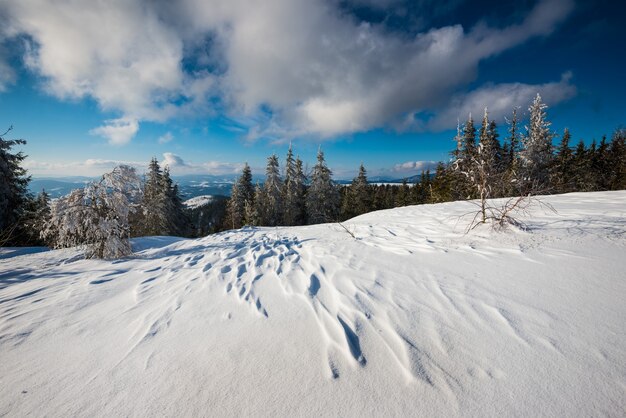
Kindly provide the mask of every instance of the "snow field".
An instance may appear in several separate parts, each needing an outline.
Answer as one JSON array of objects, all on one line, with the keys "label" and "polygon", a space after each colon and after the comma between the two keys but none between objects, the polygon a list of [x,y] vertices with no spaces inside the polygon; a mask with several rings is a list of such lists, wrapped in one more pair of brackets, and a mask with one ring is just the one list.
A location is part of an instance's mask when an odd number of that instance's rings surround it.
[{"label": "snow field", "polygon": [[626,192],[574,193],[544,198],[558,213],[536,209],[527,229],[497,233],[484,226],[464,235],[468,220],[458,218],[473,208],[466,202],[406,207],[362,215],[344,224],[358,239],[354,239],[337,224],[284,228],[246,228],[192,240],[155,236],[134,241],[134,256],[113,262],[81,259],[79,250],[67,249],[0,258],[0,415],[112,416],[622,416],[626,406],[626,279]]}]

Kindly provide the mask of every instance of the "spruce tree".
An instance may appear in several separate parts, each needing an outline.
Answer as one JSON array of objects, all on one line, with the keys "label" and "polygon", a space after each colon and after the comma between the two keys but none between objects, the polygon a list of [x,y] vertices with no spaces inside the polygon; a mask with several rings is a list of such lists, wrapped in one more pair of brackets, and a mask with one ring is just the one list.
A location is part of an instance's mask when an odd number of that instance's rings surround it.
[{"label": "spruce tree", "polygon": [[473,160],[475,159],[477,151],[476,140],[476,130],[472,116],[470,114],[463,128],[462,137],[462,148],[458,159],[455,163],[456,170],[461,173],[466,173],[459,176],[458,188],[457,192],[461,199],[471,199],[476,197],[475,191],[467,175]]},{"label": "spruce tree", "polygon": [[610,165],[609,180],[608,182],[610,190],[621,190],[626,189],[626,127],[615,131],[612,137],[611,143],[609,147],[609,155]]},{"label": "spruce tree", "polygon": [[246,162],[242,171],[242,175],[238,179],[239,188],[239,192],[244,203],[247,202],[253,203],[254,199],[254,186],[252,182],[252,176],[251,169],[247,162]]},{"label": "spruce tree", "polygon": [[543,103],[538,93],[535,99],[529,108],[530,118],[526,136],[524,138],[524,148],[521,153],[521,157],[523,165],[523,185],[525,193],[532,192],[546,192],[549,187],[549,170],[551,165],[552,155],[552,140],[554,135],[550,130],[551,123],[547,120],[547,115],[546,113],[547,105]]},{"label": "spruce tree", "polygon": [[557,149],[552,168],[551,182],[556,192],[560,193],[564,193],[572,191],[573,174],[572,165],[573,154],[570,145],[571,135],[569,129],[565,127],[561,141]]},{"label": "spruce tree", "polygon": [[361,162],[358,175],[353,180],[350,186],[344,188],[345,198],[342,205],[342,218],[347,219],[369,212],[372,206],[371,191],[367,178],[366,170],[363,164]]},{"label": "spruce tree", "polygon": [[13,128],[11,127],[0,136],[0,246],[5,245],[20,245],[21,225],[20,219],[24,214],[27,204],[31,198],[27,189],[30,177],[22,166],[23,161],[27,157],[21,151],[16,153],[12,152],[13,147],[26,144],[26,141],[20,139],[14,140],[6,140],[5,137]]},{"label": "spruce tree", "polygon": [[235,182],[231,190],[231,195],[229,199],[227,204],[226,221],[226,227],[232,229],[237,229],[243,227],[244,216],[244,212],[245,208],[244,203],[240,189],[240,185],[239,182]]},{"label": "spruce tree", "polygon": [[317,162],[313,169],[311,177],[311,183],[307,192],[306,205],[308,220],[309,224],[313,224],[338,221],[339,215],[340,196],[336,185],[332,180],[332,171],[327,167],[321,147],[317,156]]},{"label": "spruce tree", "polygon": [[440,203],[450,201],[452,200],[451,180],[452,174],[446,167],[443,162],[439,162],[436,169],[435,175],[431,184],[431,192],[429,200],[429,203]]},{"label": "spruce tree", "polygon": [[401,207],[406,206],[411,204],[410,195],[410,189],[406,178],[404,178],[401,185],[395,198],[395,207]]},{"label": "spruce tree", "polygon": [[139,233],[141,236],[164,235],[168,233],[169,227],[166,204],[166,196],[163,184],[163,174],[160,166],[156,158],[152,158],[146,176],[142,206],[143,212],[142,227]]},{"label": "spruce tree", "polygon": [[291,226],[303,224],[302,202],[304,185],[302,181],[301,171],[302,171],[301,160],[299,169],[298,164],[293,155],[292,146],[290,145],[287,153],[285,169],[285,178],[283,188],[284,214],[283,224]]},{"label": "spruce tree", "polygon": [[255,187],[254,203],[250,212],[249,217],[253,220],[252,225],[261,226],[266,224],[266,220],[265,213],[266,215],[265,200],[265,195],[262,187],[257,183]]},{"label": "spruce tree", "polygon": [[503,184],[504,194],[509,196],[513,195],[517,195],[521,193],[522,177],[520,159],[521,145],[520,134],[518,124],[517,107],[512,110],[512,116],[509,122],[509,135],[505,144],[503,152]]},{"label": "spruce tree", "polygon": [[304,171],[303,162],[298,156],[295,163],[296,179],[296,201],[294,219],[294,225],[304,225],[307,223],[306,202],[306,188],[307,178]]},{"label": "spruce tree", "polygon": [[263,189],[264,209],[265,221],[264,225],[271,226],[281,225],[283,218],[282,180],[280,175],[280,171],[278,157],[274,154],[268,158],[266,170],[266,177]]}]

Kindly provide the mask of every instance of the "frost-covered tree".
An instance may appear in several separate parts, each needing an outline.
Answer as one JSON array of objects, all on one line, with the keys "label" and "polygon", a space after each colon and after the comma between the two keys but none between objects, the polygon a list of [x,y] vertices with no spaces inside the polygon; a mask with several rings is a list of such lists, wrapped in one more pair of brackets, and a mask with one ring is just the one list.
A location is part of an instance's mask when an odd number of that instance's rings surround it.
[{"label": "frost-covered tree", "polygon": [[227,206],[226,219],[227,227],[232,229],[236,229],[243,226],[244,216],[244,212],[245,208],[244,203],[240,189],[239,182],[235,182],[231,190],[231,195],[228,201]]},{"label": "frost-covered tree", "polygon": [[254,188],[252,184],[252,175],[250,166],[246,162],[241,175],[234,183],[231,192],[231,196],[228,201],[227,206],[227,215],[226,213],[228,227],[234,229],[239,228],[246,224],[251,225],[256,222],[252,215],[254,206]]},{"label": "frost-covered tree", "polygon": [[27,187],[30,179],[22,165],[23,162],[26,157],[21,151],[16,153],[11,151],[13,147],[26,144],[26,141],[20,139],[14,140],[8,140],[4,137],[12,130],[12,126],[7,131],[0,135],[0,245],[15,245],[19,241],[18,237],[21,224],[20,219],[23,215],[30,198]]},{"label": "frost-covered tree", "polygon": [[163,174],[160,166],[156,158],[153,158],[150,163],[145,178],[144,193],[142,205],[143,213],[141,221],[141,227],[139,228],[138,235],[143,236],[166,235],[169,228],[166,210],[166,194],[163,179]]},{"label": "frost-covered tree", "polygon": [[480,139],[480,149],[478,149],[476,155],[480,154],[480,158],[489,188],[491,190],[490,194],[492,197],[505,194],[502,190],[502,149],[498,139],[497,127],[495,121],[489,121],[487,108],[485,108],[484,114],[480,130],[479,141]]},{"label": "frost-covered tree", "polygon": [[[475,159],[477,150],[476,139],[476,128],[471,114],[469,114],[468,119],[464,125],[462,133],[463,133],[462,148],[460,153],[460,157],[456,162],[456,167],[458,171],[464,174],[470,170],[471,161]],[[460,175],[461,180],[459,186],[462,199],[470,199],[476,197],[475,190],[471,183],[468,181],[468,177],[465,175]]]},{"label": "frost-covered tree", "polygon": [[281,178],[278,157],[274,154],[268,158],[266,170],[266,177],[263,189],[264,212],[263,215],[264,220],[263,225],[272,226],[280,225],[283,220],[283,194],[282,196],[283,183]]},{"label": "frost-covered tree", "polygon": [[283,189],[284,215],[284,225],[300,225],[304,224],[304,177],[302,169],[302,162],[299,158],[295,160],[293,155],[292,146],[290,145],[286,158],[285,173],[285,177]]},{"label": "frost-covered tree", "polygon": [[313,169],[311,176],[311,182],[307,192],[306,205],[308,220],[308,224],[313,224],[337,221],[339,217],[340,201],[340,197],[338,189],[332,179],[332,172],[327,166],[325,161],[323,152],[320,147],[317,156],[317,162]]},{"label": "frost-covered tree", "polygon": [[264,215],[266,212],[265,206],[264,191],[258,181],[255,187],[254,204],[250,207],[249,216],[252,221],[251,225],[260,226],[265,224],[265,219]]},{"label": "frost-covered tree", "polygon": [[518,116],[517,115],[517,108],[513,108],[511,120],[507,120],[509,127],[509,134],[503,150],[503,179],[504,193],[508,195],[520,194],[521,178],[521,172],[520,155],[522,143],[520,137]]},{"label": "frost-covered tree", "polygon": [[527,132],[523,139],[524,148],[520,155],[522,164],[523,178],[524,193],[532,192],[545,191],[549,186],[549,171],[551,164],[553,147],[552,142],[554,135],[550,129],[551,124],[547,119],[546,109],[547,105],[542,102],[541,96],[538,94],[529,108],[530,118],[529,124],[526,128]]},{"label": "frost-covered tree", "polygon": [[83,189],[74,190],[67,196],[58,199],[52,204],[50,218],[46,225],[42,234],[44,239],[51,243],[51,247],[58,248],[76,246],[84,246],[86,258],[98,258],[113,259],[131,254],[130,237],[129,213],[134,209],[133,203],[141,199],[141,182],[133,167],[123,165],[117,167],[110,173],[105,174],[100,181],[91,183]]}]

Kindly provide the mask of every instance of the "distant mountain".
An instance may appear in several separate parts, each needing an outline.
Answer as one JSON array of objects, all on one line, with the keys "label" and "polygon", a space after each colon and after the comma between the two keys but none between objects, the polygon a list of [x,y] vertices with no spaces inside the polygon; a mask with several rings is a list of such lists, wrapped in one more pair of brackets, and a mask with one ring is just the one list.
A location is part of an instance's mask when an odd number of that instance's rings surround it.
[{"label": "distant mountain", "polygon": [[[178,184],[181,197],[185,200],[204,195],[221,195],[230,196],[232,186],[237,176],[235,175],[216,176],[210,175],[188,175],[186,176],[173,176],[174,182]],[[53,198],[57,198],[68,194],[75,189],[84,187],[88,182],[96,180],[96,177],[61,177],[57,178],[32,178],[28,188],[34,195],[44,190]],[[255,180],[261,180],[261,178]]]},{"label": "distant mountain", "polygon": [[65,195],[69,193],[74,189],[81,188],[90,181],[94,180],[94,178],[84,177],[64,177],[62,178],[32,178],[29,184],[29,189],[33,194],[37,194],[44,190],[53,198],[57,198]]},{"label": "distant mountain", "polygon": [[[178,185],[181,196],[184,201],[195,197],[209,195],[215,195],[230,196],[232,187],[239,174],[221,175],[210,175],[195,175],[173,176],[173,180]],[[66,195],[74,189],[81,188],[89,182],[97,179],[97,177],[90,177],[74,176],[72,177],[64,177],[54,178],[50,177],[42,178],[33,178],[29,184],[29,188],[34,195],[45,189],[53,199]],[[368,178],[370,183],[379,183],[400,184],[404,181],[402,178],[387,176],[373,176]],[[421,175],[414,175],[406,178],[408,183],[414,183],[420,181]],[[258,182],[262,184],[264,180],[264,176],[253,176],[253,183]],[[339,179],[336,183],[344,185],[351,183],[352,179]]]}]

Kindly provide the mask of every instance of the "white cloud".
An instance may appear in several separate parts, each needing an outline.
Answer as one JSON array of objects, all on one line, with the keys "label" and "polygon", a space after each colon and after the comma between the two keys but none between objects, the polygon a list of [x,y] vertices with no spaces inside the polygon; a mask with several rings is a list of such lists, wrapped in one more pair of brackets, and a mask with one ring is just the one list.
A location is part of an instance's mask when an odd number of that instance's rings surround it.
[{"label": "white cloud", "polygon": [[163,135],[158,138],[158,143],[161,144],[165,144],[173,140],[174,138],[171,132],[168,131]]},{"label": "white cloud", "polygon": [[[37,176],[91,176],[96,177],[110,171],[117,166],[123,164],[135,167],[140,174],[146,172],[148,168],[148,162],[101,159],[88,159],[83,161],[65,162],[46,162],[27,158],[24,163],[24,167],[28,170],[29,174]],[[220,175],[241,173],[244,163],[236,163],[216,161],[208,161],[196,163],[186,161],[181,157],[175,154],[167,152],[163,154],[163,159],[160,163],[161,167],[168,166],[173,175],[200,174]]]},{"label": "white cloud", "polygon": [[118,119],[106,120],[104,125],[93,129],[88,132],[92,135],[97,135],[105,138],[113,145],[122,145],[128,143],[135,135],[139,129],[139,124],[136,119],[126,118],[120,118]]},{"label": "white cloud", "polygon": [[540,93],[543,101],[551,106],[573,97],[576,93],[576,87],[570,83],[572,73],[564,73],[559,82],[554,82],[538,85],[532,85],[520,83],[513,83],[490,85],[483,86],[467,94],[455,96],[445,110],[437,114],[432,120],[428,121],[427,125],[430,130],[445,130],[456,126],[457,120],[466,120],[469,113],[478,116],[482,115],[484,108],[488,106],[489,118],[502,122],[505,116],[509,116],[514,107],[522,107],[523,112],[529,106],[536,94]]},{"label": "white cloud", "polygon": [[236,163],[213,161],[209,161],[200,163],[188,162],[184,160],[178,155],[168,152],[163,154],[163,160],[160,164],[164,167],[167,166],[173,175],[200,174],[209,174],[213,175],[234,174],[239,173],[243,170],[244,163]]},{"label": "white cloud", "polygon": [[40,176],[99,176],[110,171],[115,167],[122,164],[128,165],[136,168],[140,173],[146,170],[148,164],[143,162],[115,160],[97,159],[88,159],[84,161],[74,162],[46,162],[27,158],[24,163],[24,167],[28,170],[29,174]]},{"label": "white cloud", "polygon": [[437,165],[437,161],[409,161],[407,162],[395,164],[392,170],[393,173],[404,174],[417,174],[422,171],[431,170],[431,171],[435,169]]},{"label": "white cloud", "polygon": [[[387,30],[382,26],[363,23],[342,12],[336,1],[290,0],[268,0],[261,2],[242,0],[184,0],[170,1],[113,0],[105,2],[85,2],[78,0],[19,0],[5,5],[8,36],[26,35],[32,41],[24,59],[28,67],[43,77],[47,91],[60,99],[93,97],[104,110],[121,112],[121,122],[94,129],[118,144],[128,141],[137,130],[139,121],[164,121],[176,116],[220,113],[250,121],[248,137],[267,136],[277,138],[310,135],[328,137],[384,126],[400,126],[404,117],[443,108],[446,97],[461,90],[475,78],[480,61],[520,44],[533,37],[549,35],[573,8],[573,0],[540,0],[520,23],[497,29],[483,24],[467,30],[458,25],[435,28],[411,38]],[[361,3],[372,4],[371,0],[355,0]]]}]

